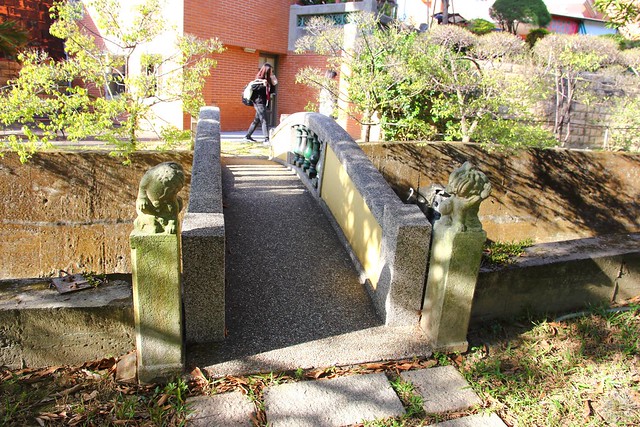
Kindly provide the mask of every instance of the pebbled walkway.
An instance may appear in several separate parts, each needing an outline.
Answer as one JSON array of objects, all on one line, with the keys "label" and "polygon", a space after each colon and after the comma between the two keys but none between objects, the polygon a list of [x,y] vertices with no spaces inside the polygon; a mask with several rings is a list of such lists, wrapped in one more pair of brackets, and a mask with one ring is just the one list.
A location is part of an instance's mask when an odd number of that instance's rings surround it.
[{"label": "pebbled walkway", "polygon": [[191,346],[188,350],[187,367],[200,367],[212,377],[352,364],[430,355],[430,350],[418,327],[390,328],[383,326],[374,310],[369,297],[334,229],[314,198],[292,170],[280,164],[265,159],[241,157],[223,157],[223,189],[227,252],[226,320],[228,335],[223,343]]}]

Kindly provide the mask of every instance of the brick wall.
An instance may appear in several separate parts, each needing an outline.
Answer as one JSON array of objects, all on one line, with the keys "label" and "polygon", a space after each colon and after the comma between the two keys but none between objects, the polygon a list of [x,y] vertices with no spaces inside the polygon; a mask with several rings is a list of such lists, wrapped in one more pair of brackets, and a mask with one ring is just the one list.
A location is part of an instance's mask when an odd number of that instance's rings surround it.
[{"label": "brick wall", "polygon": [[16,62],[6,59],[0,58],[0,88],[6,85],[8,80],[17,78],[20,70],[20,65]]},{"label": "brick wall", "polygon": [[49,10],[54,0],[2,0],[0,3],[0,21],[18,21],[24,29],[29,30],[29,39],[28,46],[45,50],[54,58],[62,58],[64,55],[62,40],[55,38],[49,34],[50,19],[49,14]]},{"label": "brick wall", "polygon": [[219,107],[221,111],[221,130],[226,131],[247,129],[254,116],[255,110],[241,103],[241,92],[247,82],[253,79],[257,70],[261,53],[277,56],[276,74],[279,79],[276,116],[303,111],[308,102],[317,99],[317,92],[295,82],[295,75],[298,69],[308,65],[323,67],[325,58],[314,55],[296,55],[288,50],[289,7],[297,2],[290,0],[280,0],[268,2],[261,0],[247,0],[243,2],[221,0],[214,2],[206,2],[195,0],[185,0],[185,32],[205,38],[216,37],[224,44],[226,51],[214,57],[218,62],[207,81],[204,90],[205,104]]}]

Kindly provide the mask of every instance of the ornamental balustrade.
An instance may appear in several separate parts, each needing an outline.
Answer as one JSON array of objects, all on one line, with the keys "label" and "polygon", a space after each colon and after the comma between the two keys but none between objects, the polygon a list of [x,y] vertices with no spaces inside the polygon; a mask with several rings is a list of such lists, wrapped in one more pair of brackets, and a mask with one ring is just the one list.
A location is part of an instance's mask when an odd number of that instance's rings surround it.
[{"label": "ornamental balustrade", "polygon": [[318,189],[319,173],[319,161],[322,153],[325,146],[324,142],[319,140],[318,135],[303,125],[296,125],[292,126],[295,132],[295,139],[292,151],[291,164],[301,169],[302,171],[309,179],[313,188]]}]

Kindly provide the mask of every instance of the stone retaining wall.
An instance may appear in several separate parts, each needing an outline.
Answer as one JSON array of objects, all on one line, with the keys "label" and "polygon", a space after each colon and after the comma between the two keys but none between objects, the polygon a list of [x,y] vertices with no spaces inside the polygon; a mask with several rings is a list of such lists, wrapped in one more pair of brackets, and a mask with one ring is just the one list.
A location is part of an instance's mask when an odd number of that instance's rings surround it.
[{"label": "stone retaining wall", "polygon": [[131,155],[131,166],[124,166],[121,159],[110,156],[107,151],[38,152],[27,164],[21,164],[16,153],[6,152],[0,160],[0,216],[0,279],[58,276],[61,269],[68,272],[131,273],[129,237],[136,214],[135,203],[140,179],[148,169],[163,161],[178,161],[184,168],[188,181],[180,195],[184,200],[188,199],[192,154],[188,152],[141,152]]},{"label": "stone retaining wall", "polygon": [[640,154],[560,150],[527,150],[519,152],[488,152],[473,144],[451,143],[386,143],[382,144],[365,144],[361,147],[399,195],[406,201],[410,187],[416,188],[434,183],[446,184],[450,173],[466,161],[471,161],[488,176],[493,186],[491,196],[480,205],[480,217],[489,239],[495,241],[510,241],[531,238],[537,243],[559,241],[599,236],[608,234],[640,232]]},{"label": "stone retaining wall", "polygon": [[612,235],[536,245],[526,249],[526,253],[511,264],[495,268],[483,267],[479,275],[473,303],[472,316],[475,321],[500,318],[509,319],[525,315],[540,315],[566,313],[583,309],[592,305],[619,303],[640,295],[640,233]]}]

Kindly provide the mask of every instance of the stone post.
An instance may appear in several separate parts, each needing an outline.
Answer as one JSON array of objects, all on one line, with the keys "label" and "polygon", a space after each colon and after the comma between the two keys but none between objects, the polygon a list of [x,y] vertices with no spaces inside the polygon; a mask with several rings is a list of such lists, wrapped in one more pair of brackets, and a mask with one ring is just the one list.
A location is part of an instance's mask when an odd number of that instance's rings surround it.
[{"label": "stone post", "polygon": [[463,352],[467,350],[468,344],[466,338],[475,288],[480,265],[483,244],[486,239],[485,231],[475,232],[460,232],[436,224],[434,228],[428,278],[421,323],[434,350],[451,352],[456,351]]},{"label": "stone post", "polygon": [[183,205],[177,194],[184,184],[184,173],[179,163],[167,162],[156,166],[148,171],[141,180],[136,206],[138,214],[130,237],[132,264],[134,313],[135,323],[138,382],[145,383],[165,380],[182,373],[184,365],[182,307],[180,281],[180,248],[178,214]]},{"label": "stone post", "polygon": [[440,351],[467,351],[468,343],[466,338],[473,300],[482,254],[482,249],[486,236],[477,215],[480,203],[490,195],[491,186],[484,174],[476,170],[468,162],[451,174],[446,191],[448,198],[441,202],[439,208],[441,218],[435,222],[433,234],[428,276],[421,321],[421,327],[425,332],[433,349]]}]

